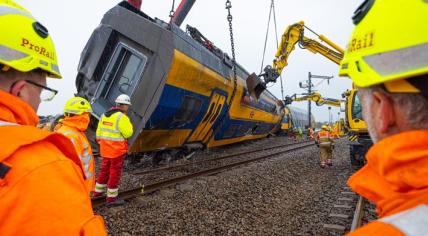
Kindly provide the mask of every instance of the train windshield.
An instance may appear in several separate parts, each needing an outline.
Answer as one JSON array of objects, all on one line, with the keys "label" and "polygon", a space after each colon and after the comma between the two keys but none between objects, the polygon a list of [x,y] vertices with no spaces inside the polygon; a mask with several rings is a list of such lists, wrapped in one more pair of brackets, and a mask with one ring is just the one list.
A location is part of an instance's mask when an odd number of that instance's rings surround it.
[{"label": "train windshield", "polygon": [[119,42],[103,75],[96,92],[95,97],[97,101],[93,106],[94,112],[99,115],[105,112],[105,110],[114,105],[115,98],[121,94],[126,94],[131,96],[135,89],[143,72],[147,61],[147,57],[141,53]]},{"label": "train windshield", "polygon": [[360,99],[357,92],[355,92],[352,107],[352,119],[359,119],[363,120],[362,113],[362,108]]}]

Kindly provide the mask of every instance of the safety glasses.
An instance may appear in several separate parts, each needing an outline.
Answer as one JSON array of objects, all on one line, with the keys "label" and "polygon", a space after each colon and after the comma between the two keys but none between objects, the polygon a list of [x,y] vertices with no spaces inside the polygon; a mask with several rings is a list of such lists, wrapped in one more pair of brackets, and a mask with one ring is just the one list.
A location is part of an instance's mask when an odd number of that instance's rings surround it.
[{"label": "safety glasses", "polygon": [[28,83],[31,84],[40,88],[42,88],[42,91],[40,95],[40,99],[43,101],[50,101],[55,97],[58,92],[57,90],[39,84],[29,80],[24,80]]}]

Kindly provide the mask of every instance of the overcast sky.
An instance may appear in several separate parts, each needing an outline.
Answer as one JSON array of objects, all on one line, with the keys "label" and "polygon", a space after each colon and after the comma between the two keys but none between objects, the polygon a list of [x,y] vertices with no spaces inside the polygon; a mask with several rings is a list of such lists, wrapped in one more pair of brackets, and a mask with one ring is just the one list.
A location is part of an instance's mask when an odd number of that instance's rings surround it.
[{"label": "overcast sky", "polygon": [[[77,73],[77,67],[81,52],[90,36],[99,23],[104,13],[121,1],[115,0],[78,0],[68,1],[46,0],[15,0],[20,4],[27,8],[37,19],[49,29],[55,43],[59,60],[59,65],[63,76],[62,80],[49,79],[48,85],[60,91],[56,98],[50,102],[41,104],[38,114],[44,115],[61,113],[63,105],[68,98],[72,97],[76,90],[74,81]],[[304,19],[307,26],[319,34],[323,34],[344,48],[353,28],[351,18],[352,14],[361,1],[327,0],[275,0],[276,14],[279,38],[288,25]],[[269,11],[271,0],[231,0],[236,53],[237,61],[250,72],[259,72],[261,64]],[[326,97],[339,98],[341,93],[352,85],[347,79],[337,77],[338,66],[320,55],[316,55],[297,47],[288,60],[289,65],[283,71],[284,90],[286,95],[305,92],[297,86],[300,81],[306,80],[309,72],[318,75],[331,75],[335,77],[329,85],[325,82],[316,88]],[[197,0],[188,16],[182,25],[184,30],[186,23],[196,27],[218,47],[231,55],[228,25],[226,18],[225,0]],[[152,17],[156,17],[167,21],[173,0],[143,0],[142,10]],[[265,64],[270,64],[276,51],[276,45],[273,25],[272,23],[266,51]],[[313,105],[313,111],[318,121],[328,121],[328,111],[327,106],[319,107]],[[281,98],[280,82],[269,88],[276,97]],[[293,103],[293,105],[307,110],[307,102]],[[333,120],[337,119],[339,109],[332,107]],[[314,38],[317,37],[306,31],[306,36]],[[315,78],[314,85],[319,82]],[[176,5],[181,1],[177,0]]]}]

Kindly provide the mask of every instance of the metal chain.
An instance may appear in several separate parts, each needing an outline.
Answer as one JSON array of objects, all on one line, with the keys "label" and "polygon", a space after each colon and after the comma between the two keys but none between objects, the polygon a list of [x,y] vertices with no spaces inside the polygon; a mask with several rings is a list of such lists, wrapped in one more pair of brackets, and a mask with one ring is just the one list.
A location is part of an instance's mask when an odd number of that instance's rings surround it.
[{"label": "metal chain", "polygon": [[231,97],[229,105],[229,110],[232,103],[234,97],[236,93],[237,87],[237,82],[236,63],[235,53],[234,40],[233,29],[232,24],[232,20],[233,18],[231,14],[231,9],[232,7],[231,2],[230,0],[226,0],[226,8],[228,11],[227,20],[229,24],[230,38],[231,43],[232,59],[232,64],[233,62],[232,69],[233,73],[234,87]]},{"label": "metal chain", "polygon": [[170,11],[169,18],[170,16],[170,23],[171,25],[172,21],[175,11],[174,13],[175,4],[175,0],[173,0],[172,3],[172,7]]}]

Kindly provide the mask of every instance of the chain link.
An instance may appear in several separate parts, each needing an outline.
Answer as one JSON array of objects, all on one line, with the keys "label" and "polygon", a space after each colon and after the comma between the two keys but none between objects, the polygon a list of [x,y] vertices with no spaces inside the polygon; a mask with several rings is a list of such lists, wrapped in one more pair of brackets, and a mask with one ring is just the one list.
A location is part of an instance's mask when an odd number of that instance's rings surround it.
[{"label": "chain link", "polygon": [[232,1],[228,0],[226,2],[226,8],[228,11],[227,20],[229,25],[230,37],[231,46],[232,56],[232,61],[233,65],[232,66],[233,76],[234,86],[230,101],[229,106],[229,110],[233,100],[236,93],[237,87],[237,80],[236,65],[235,50],[234,39],[232,22],[233,18],[231,14],[231,9],[232,7],[231,2]]}]

